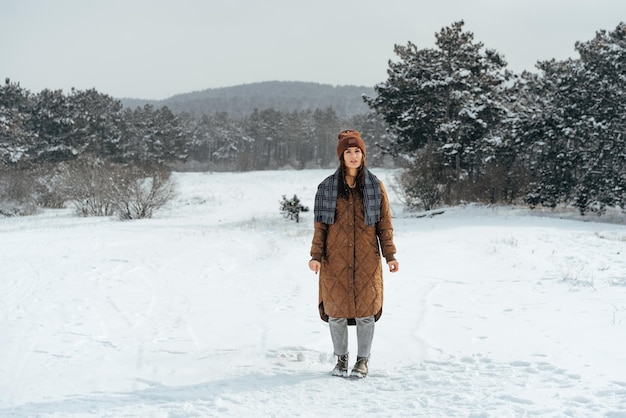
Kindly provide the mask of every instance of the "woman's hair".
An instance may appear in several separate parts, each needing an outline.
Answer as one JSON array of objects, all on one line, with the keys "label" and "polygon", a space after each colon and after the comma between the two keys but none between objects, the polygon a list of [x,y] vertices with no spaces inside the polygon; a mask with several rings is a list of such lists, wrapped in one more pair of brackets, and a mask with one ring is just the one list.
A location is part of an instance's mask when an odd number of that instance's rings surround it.
[{"label": "woman's hair", "polygon": [[[338,180],[338,196],[340,197],[347,198],[349,190],[349,186],[345,183],[345,179],[347,172],[347,167],[346,169],[343,154],[340,159],[340,177]],[[361,166],[358,171],[356,178],[355,190],[359,193],[362,193],[365,172],[366,162],[365,156],[363,155]]]}]

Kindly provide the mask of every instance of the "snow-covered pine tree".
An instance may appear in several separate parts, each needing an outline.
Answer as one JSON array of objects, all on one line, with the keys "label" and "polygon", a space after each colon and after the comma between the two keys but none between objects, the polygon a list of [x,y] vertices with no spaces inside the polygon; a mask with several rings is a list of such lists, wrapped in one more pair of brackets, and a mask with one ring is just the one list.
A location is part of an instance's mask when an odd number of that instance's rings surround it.
[{"label": "snow-covered pine tree", "polygon": [[138,162],[146,164],[164,164],[186,160],[188,151],[182,124],[177,116],[166,107],[155,109],[154,106],[148,104],[141,108],[137,108],[133,110],[125,109],[123,113],[123,123],[120,150],[120,160],[124,162]]},{"label": "snow-covered pine tree", "polygon": [[575,44],[581,58],[562,61],[551,60],[538,63],[539,75],[523,74],[525,98],[515,130],[519,138],[520,150],[526,150],[530,166],[537,178],[536,186],[530,191],[527,201],[533,205],[540,204],[551,207],[561,204],[573,204],[583,213],[592,210],[603,211],[606,206],[623,206],[626,200],[625,192],[626,188],[626,105],[624,101],[626,81],[623,70],[626,66],[625,26],[622,22],[614,32],[599,31],[594,39],[588,42]]},{"label": "snow-covered pine tree", "polygon": [[105,94],[100,93],[93,89],[82,91],[72,89],[68,99],[74,111],[74,129],[80,133],[83,142],[82,151],[98,158],[111,159],[116,159],[120,151],[119,147],[121,136],[123,109],[121,102]]},{"label": "snow-covered pine tree", "polygon": [[147,161],[152,163],[163,164],[185,161],[188,155],[188,151],[183,128],[178,116],[173,113],[168,107],[160,107],[155,110],[150,120],[152,124],[150,128],[152,135],[150,139],[150,155]]},{"label": "snow-covered pine tree", "polygon": [[481,177],[485,161],[495,157],[494,148],[501,146],[500,123],[507,114],[504,98],[505,86],[511,75],[502,56],[493,50],[483,50],[483,44],[475,41],[472,33],[463,31],[464,22],[460,21],[442,29],[436,36],[436,49],[420,49],[410,41],[406,46],[396,45],[394,49],[400,61],[389,63],[388,80],[375,86],[378,96],[364,98],[369,106],[383,117],[396,137],[396,142],[390,146],[395,152],[412,154],[428,145],[428,149],[443,155],[443,161],[449,168],[450,178],[441,181],[453,182],[465,177],[476,179]]},{"label": "snow-covered pine tree", "polygon": [[194,140],[190,148],[189,154],[191,159],[202,162],[208,162],[213,169],[235,169],[239,163],[242,170],[251,169],[248,165],[247,150],[252,139],[245,136],[239,123],[229,118],[228,114],[224,112],[219,112],[212,115],[204,115],[192,132]]},{"label": "snow-covered pine tree", "polygon": [[[577,69],[576,85],[571,88],[578,94],[572,98],[572,102],[577,101],[580,115],[573,128],[585,138],[584,151],[581,156],[583,169],[578,173],[578,181],[573,202],[583,214],[588,210],[603,212],[605,206],[619,206],[623,208],[626,202],[626,23],[622,22],[611,33],[603,30],[597,32],[595,38],[587,42],[576,42],[576,49],[580,55],[581,64]],[[573,88],[583,86],[583,92]]]},{"label": "snow-covered pine tree", "polygon": [[12,82],[7,78],[4,85],[0,86],[0,164],[12,164],[27,160],[31,154],[31,148],[33,144],[35,135],[32,128],[32,97],[29,91],[23,88],[17,83]]},{"label": "snow-covered pine tree", "polygon": [[576,183],[573,168],[578,157],[574,153],[577,149],[568,147],[568,142],[565,117],[567,107],[558,92],[566,85],[570,85],[573,69],[578,62],[570,60],[559,62],[551,60],[536,64],[541,74],[526,72],[522,74],[518,83],[517,118],[512,128],[513,133],[516,137],[519,154],[527,160],[528,167],[536,180],[532,185],[525,200],[532,206],[539,205],[554,207],[568,198]]},{"label": "snow-covered pine tree", "polygon": [[76,107],[68,95],[64,94],[62,90],[53,90],[45,89],[35,95],[32,117],[34,131],[37,137],[33,147],[33,151],[37,161],[51,163],[53,164],[73,159],[84,151],[86,147],[86,137],[77,121],[84,109]]},{"label": "snow-covered pine tree", "polygon": [[260,167],[277,169],[281,158],[281,152],[285,142],[283,124],[283,114],[273,109],[255,109],[253,113],[244,121],[244,129],[247,136],[255,139],[250,144],[250,151],[248,155],[254,168]]}]

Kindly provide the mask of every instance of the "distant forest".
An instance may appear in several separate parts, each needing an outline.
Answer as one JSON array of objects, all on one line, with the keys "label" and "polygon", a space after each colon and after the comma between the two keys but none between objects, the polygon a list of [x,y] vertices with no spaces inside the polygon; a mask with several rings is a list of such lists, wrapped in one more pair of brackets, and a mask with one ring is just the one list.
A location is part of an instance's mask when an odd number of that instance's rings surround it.
[{"label": "distant forest", "polygon": [[116,99],[93,90],[64,92],[60,90],[45,90],[34,94],[8,78],[0,89],[1,108],[6,114],[0,140],[0,160],[5,164],[63,163],[86,155],[122,164],[139,163],[165,164],[178,170],[206,170],[233,171],[332,166],[336,164],[336,135],[341,129],[352,128],[361,130],[371,138],[371,161],[382,160],[382,153],[373,144],[386,135],[382,119],[375,116],[364,102],[363,96],[373,93],[373,88],[350,86],[334,86],[301,82],[264,82],[179,95],[162,101],[153,102],[134,99]]}]

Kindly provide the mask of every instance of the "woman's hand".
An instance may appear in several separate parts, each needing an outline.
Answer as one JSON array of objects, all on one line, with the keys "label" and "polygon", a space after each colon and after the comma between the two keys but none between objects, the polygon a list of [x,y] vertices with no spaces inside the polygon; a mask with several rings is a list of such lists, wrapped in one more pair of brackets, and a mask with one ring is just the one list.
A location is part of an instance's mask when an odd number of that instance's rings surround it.
[{"label": "woman's hand", "polygon": [[399,262],[396,260],[392,260],[394,261],[390,261],[387,263],[389,267],[389,271],[392,273],[394,273],[398,271],[399,269]]},{"label": "woman's hand", "polygon": [[321,266],[321,264],[319,261],[315,260],[310,260],[309,262],[309,266],[310,270],[314,271],[316,275],[319,271]]}]

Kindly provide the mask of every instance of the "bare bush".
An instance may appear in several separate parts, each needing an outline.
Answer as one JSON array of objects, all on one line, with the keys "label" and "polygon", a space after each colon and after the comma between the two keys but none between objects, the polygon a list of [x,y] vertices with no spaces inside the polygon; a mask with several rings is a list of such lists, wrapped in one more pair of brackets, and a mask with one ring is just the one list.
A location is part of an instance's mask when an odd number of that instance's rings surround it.
[{"label": "bare bush", "polygon": [[2,166],[0,169],[0,216],[24,216],[31,215],[37,212],[38,208],[34,193],[35,185],[31,173],[26,169],[22,167],[16,167]]},{"label": "bare bush", "polygon": [[42,164],[35,166],[32,173],[34,181],[34,197],[40,207],[58,209],[66,207],[67,197],[65,193],[64,187],[63,165]]},{"label": "bare bush", "polygon": [[174,195],[174,186],[170,179],[170,171],[162,167],[134,167],[111,164],[96,160],[76,161],[66,168],[64,176],[64,193],[76,208],[78,213],[83,216],[111,216],[117,214],[120,219],[131,219],[150,218],[155,211],[167,203]]},{"label": "bare bush", "polygon": [[154,167],[152,168],[138,168],[125,171],[120,181],[114,183],[113,192],[111,197],[115,204],[119,217],[124,220],[134,219],[151,218],[154,211],[164,206],[175,194],[174,185],[170,178],[170,171],[161,167]]},{"label": "bare bush", "polygon": [[114,170],[112,165],[98,160],[79,160],[68,164],[62,168],[62,179],[60,187],[62,193],[75,207],[79,215],[84,216],[110,216],[114,214],[115,206],[110,197],[111,193],[112,184],[114,180],[112,175]]},{"label": "bare bush", "polygon": [[438,155],[426,153],[415,160],[412,165],[400,174],[397,180],[403,192],[402,196],[407,208],[414,209],[421,206],[426,210],[430,210],[436,207],[442,202],[446,195],[446,186],[442,182],[441,167]]}]

